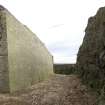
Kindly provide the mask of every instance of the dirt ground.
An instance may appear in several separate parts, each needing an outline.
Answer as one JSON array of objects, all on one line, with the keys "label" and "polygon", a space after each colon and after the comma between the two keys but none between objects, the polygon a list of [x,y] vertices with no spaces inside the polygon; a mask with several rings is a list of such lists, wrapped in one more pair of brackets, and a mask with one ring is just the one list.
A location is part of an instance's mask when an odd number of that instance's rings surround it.
[{"label": "dirt ground", "polygon": [[0,105],[95,105],[95,96],[94,94],[89,92],[84,85],[82,85],[80,80],[77,76],[73,75],[65,76],[67,75],[53,75],[50,79],[41,83],[36,84],[29,88],[25,90],[18,92],[17,92],[10,94],[0,94]]}]

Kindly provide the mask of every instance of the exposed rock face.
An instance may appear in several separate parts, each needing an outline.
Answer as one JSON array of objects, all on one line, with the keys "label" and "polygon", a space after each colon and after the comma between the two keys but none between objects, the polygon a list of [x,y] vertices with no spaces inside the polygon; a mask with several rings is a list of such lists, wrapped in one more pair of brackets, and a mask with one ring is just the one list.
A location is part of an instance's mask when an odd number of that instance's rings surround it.
[{"label": "exposed rock face", "polygon": [[101,7],[103,8],[100,8],[95,16],[89,18],[87,27],[86,28],[85,32],[85,36],[83,40],[83,42],[79,50],[77,57],[77,63],[78,71],[81,76],[83,79],[84,83],[88,84],[91,88],[95,89],[100,93],[102,92],[100,92],[105,84],[105,7]]}]

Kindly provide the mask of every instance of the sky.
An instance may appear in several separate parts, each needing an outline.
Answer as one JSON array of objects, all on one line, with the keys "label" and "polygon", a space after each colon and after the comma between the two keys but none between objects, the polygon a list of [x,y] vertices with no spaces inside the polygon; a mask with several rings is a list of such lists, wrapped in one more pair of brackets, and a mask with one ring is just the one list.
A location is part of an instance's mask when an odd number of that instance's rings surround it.
[{"label": "sky", "polygon": [[0,0],[0,4],[2,5],[10,11],[19,21],[25,25],[26,25],[39,37],[46,46],[50,52],[54,57],[54,63],[75,63],[78,51],[79,48],[82,43],[83,38],[85,34],[84,30],[85,30],[87,23],[88,19],[90,16],[94,16],[99,8],[105,6],[105,0]]}]

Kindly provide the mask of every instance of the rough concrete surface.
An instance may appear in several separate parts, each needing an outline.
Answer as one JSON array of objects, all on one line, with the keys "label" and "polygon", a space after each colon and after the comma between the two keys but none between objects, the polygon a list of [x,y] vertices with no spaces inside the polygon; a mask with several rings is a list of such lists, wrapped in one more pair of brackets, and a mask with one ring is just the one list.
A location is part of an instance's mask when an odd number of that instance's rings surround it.
[{"label": "rough concrete surface", "polygon": [[1,6],[0,11],[0,92],[9,92],[9,78],[8,63],[8,50],[7,46],[8,46],[7,40],[6,27],[6,16],[4,12],[4,10]]},{"label": "rough concrete surface", "polygon": [[50,75],[53,74],[53,58],[45,46],[35,34],[29,30],[26,26],[21,23],[7,10],[1,6],[0,13],[0,75],[0,92],[5,92],[9,91],[12,92],[21,89],[26,88],[36,83],[44,80],[48,78],[49,78]]}]

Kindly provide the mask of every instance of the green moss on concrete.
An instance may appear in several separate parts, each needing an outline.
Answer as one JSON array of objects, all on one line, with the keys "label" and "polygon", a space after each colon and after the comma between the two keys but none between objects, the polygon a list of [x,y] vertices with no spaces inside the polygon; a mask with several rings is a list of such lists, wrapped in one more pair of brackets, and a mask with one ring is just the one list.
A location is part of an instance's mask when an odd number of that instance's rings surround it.
[{"label": "green moss on concrete", "polygon": [[49,75],[53,73],[53,61],[52,56],[47,50],[42,42],[37,38],[35,34],[32,33],[29,29],[14,18],[11,14],[7,12],[6,14],[7,28],[8,46],[8,51],[9,67],[9,71],[10,83],[11,91],[12,91],[28,87],[35,83],[43,80],[49,77]]},{"label": "green moss on concrete", "polygon": [[2,11],[0,6],[0,92],[2,93],[9,92],[10,89],[9,84],[9,77],[8,73],[9,75],[8,66],[8,54],[7,41],[6,26],[6,15],[3,9],[3,11]]},{"label": "green moss on concrete", "polygon": [[[6,85],[1,86],[3,87],[1,88],[8,88],[9,91],[12,92],[17,90],[26,88],[40,81],[42,81],[48,78],[49,78],[49,76],[53,74],[53,60],[52,56],[48,51],[44,45],[35,34],[30,31],[27,27],[22,24],[13,16],[5,9],[1,11],[0,10],[0,15],[4,21],[1,21],[0,22],[2,22],[3,26],[5,26],[3,30],[0,34],[0,35],[3,34],[2,36],[2,40],[5,41],[1,44],[3,44],[3,48],[1,52],[4,54],[6,53],[8,55],[4,55],[8,58],[7,59],[4,63],[7,62],[3,67],[8,67],[4,70],[9,72],[5,72],[4,74],[7,74],[7,78],[5,75],[0,76],[0,78],[3,78],[5,79],[3,80],[0,79],[0,83],[1,82]],[[3,52],[4,50],[5,48],[7,52]],[[7,81],[3,81],[5,80],[9,80]],[[7,44],[3,43],[6,42]],[[3,61],[2,59],[1,63]],[[1,67],[0,70],[1,72]],[[0,86],[2,85],[1,83]],[[4,14],[6,15],[3,15]]]}]

